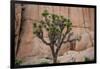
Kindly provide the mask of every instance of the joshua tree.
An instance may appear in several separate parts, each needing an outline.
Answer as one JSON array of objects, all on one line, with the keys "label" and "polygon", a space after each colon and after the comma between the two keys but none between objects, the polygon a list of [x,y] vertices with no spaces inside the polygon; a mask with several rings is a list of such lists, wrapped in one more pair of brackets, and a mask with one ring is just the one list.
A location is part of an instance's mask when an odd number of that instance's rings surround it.
[{"label": "joshua tree", "polygon": [[[58,15],[50,13],[49,14],[47,10],[46,10],[42,13],[43,19],[37,22],[33,23],[33,33],[39,38],[44,42],[42,43],[44,43],[48,46],[49,46],[52,52],[53,59],[53,63],[57,63],[57,56],[60,49],[63,43],[70,42],[69,37],[71,36],[69,34],[72,28],[72,24],[70,20],[71,19],[66,18],[63,16]],[[48,34],[47,36],[48,36],[49,41],[47,41],[45,40],[43,35],[44,31],[44,28]],[[67,36],[67,40],[66,38]]]}]

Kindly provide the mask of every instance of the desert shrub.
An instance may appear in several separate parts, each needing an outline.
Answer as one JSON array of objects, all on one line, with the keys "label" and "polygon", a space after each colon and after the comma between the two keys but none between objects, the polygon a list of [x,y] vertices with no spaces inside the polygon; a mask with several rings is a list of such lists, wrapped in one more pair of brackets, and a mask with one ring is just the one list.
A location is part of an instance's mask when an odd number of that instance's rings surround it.
[{"label": "desert shrub", "polygon": [[16,58],[15,63],[17,65],[19,65],[23,62],[21,60],[17,59]]},{"label": "desert shrub", "polygon": [[91,61],[89,58],[85,57],[85,62],[90,61]]}]

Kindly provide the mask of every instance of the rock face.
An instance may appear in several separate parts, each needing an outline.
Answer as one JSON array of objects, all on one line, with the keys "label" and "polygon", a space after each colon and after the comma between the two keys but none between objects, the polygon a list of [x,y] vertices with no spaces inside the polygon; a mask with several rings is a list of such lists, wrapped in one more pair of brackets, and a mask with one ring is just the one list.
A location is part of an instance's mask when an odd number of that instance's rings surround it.
[{"label": "rock face", "polygon": [[34,60],[32,59],[28,59],[28,61],[22,63],[21,65],[28,65],[41,64],[51,64],[53,61],[49,59],[41,58],[35,58]]},{"label": "rock face", "polygon": [[[94,47],[90,47],[90,48],[85,49],[87,50],[82,51],[78,52],[80,51],[71,51],[71,50],[66,52],[66,53],[63,54],[63,56],[58,56],[58,60],[57,61],[58,63],[62,63],[75,62],[85,62],[86,61],[85,58],[87,58],[92,61],[93,59],[94,61]],[[27,60],[26,58],[26,62],[25,60],[21,65],[27,65],[38,64],[42,64],[47,63],[45,64],[50,63],[48,64],[53,63],[52,58],[38,57],[41,55],[37,56],[34,56],[34,58],[32,57],[29,58],[29,56]],[[43,55],[44,55],[44,54],[43,53]]]},{"label": "rock face", "polygon": [[58,62],[61,63],[74,62],[77,60],[75,59],[78,54],[78,52],[73,51],[69,51],[62,56],[58,57]]},{"label": "rock face", "polygon": [[[16,55],[18,59],[22,59],[27,56],[31,56],[32,54],[32,47],[31,49],[32,45],[33,36],[32,31],[33,31],[32,26],[33,21],[31,20],[29,20],[34,18],[32,16],[35,14],[31,13],[30,14],[30,10],[32,13],[34,10],[30,8],[35,7],[31,5],[26,6],[28,5],[24,6],[25,5],[21,6],[22,11],[21,12],[21,22],[20,26],[21,24],[20,28],[20,32],[18,33],[20,33],[18,41],[18,46],[17,46],[19,49],[17,55]],[[28,19],[28,18],[29,18],[29,19]]]},{"label": "rock face", "polygon": [[33,40],[33,46],[34,44],[33,48],[32,53],[37,56],[42,57],[52,57],[50,47],[43,43],[39,38],[35,37]]},{"label": "rock face", "polygon": [[60,49],[58,55],[59,56],[61,56],[66,52],[70,50],[70,43],[65,43],[67,44],[63,44]]},{"label": "rock face", "polygon": [[90,48],[85,49],[87,50],[82,51],[78,52],[80,51],[76,52],[78,51],[69,51],[62,56],[58,57],[58,62],[61,63],[75,62],[85,62],[86,61],[85,58],[88,58],[90,60],[94,60],[94,47],[90,47]]},{"label": "rock face", "polygon": [[85,50],[79,53],[84,57],[89,58],[91,60],[95,59],[94,58],[94,47],[89,47],[91,48],[88,48]]},{"label": "rock face", "polygon": [[[92,36],[88,35],[91,33],[86,32],[82,32],[80,36],[81,36],[81,40],[77,42],[76,41],[76,45],[75,50],[80,51],[88,48],[92,46],[92,44],[91,37],[93,38],[93,33]],[[93,40],[95,39],[92,39]]]}]

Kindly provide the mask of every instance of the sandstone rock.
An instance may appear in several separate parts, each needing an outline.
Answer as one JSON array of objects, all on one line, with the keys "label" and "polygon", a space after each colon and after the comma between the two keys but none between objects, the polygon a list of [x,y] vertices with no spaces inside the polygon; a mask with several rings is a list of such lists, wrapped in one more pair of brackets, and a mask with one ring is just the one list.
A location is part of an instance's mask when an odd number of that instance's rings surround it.
[{"label": "sandstone rock", "polygon": [[69,51],[66,53],[63,54],[65,55],[58,57],[58,62],[61,63],[65,63],[72,62],[76,62],[77,54],[78,56],[79,52],[73,51]]},{"label": "sandstone rock", "polygon": [[80,54],[85,58],[89,58],[87,59],[93,60],[94,58],[94,47],[89,47],[91,48],[87,48],[86,50],[80,52]]},{"label": "sandstone rock", "polygon": [[22,63],[21,65],[28,65],[41,64],[51,64],[53,61],[49,59],[41,58],[35,58],[34,61],[31,57],[31,59],[28,59],[28,61]]},{"label": "sandstone rock", "polygon": [[[33,46],[34,44],[33,49],[32,53],[36,56],[43,57],[52,57],[51,51],[50,47],[43,43],[39,38],[35,37],[33,41]],[[47,40],[46,37],[45,39]]]},{"label": "sandstone rock", "polygon": [[75,50],[80,51],[88,48],[92,46],[92,44],[89,34],[86,32],[82,32],[81,36],[81,40],[76,42],[76,45]]},{"label": "sandstone rock", "polygon": [[60,63],[64,63],[73,62],[73,59],[71,55],[66,55],[58,57],[58,62]]},{"label": "sandstone rock", "polygon": [[89,58],[87,59],[92,60],[94,59],[94,47],[90,47],[90,48],[85,49],[87,50],[82,51],[78,52],[80,51],[76,52],[78,51],[69,51],[65,53],[64,54],[63,56],[59,56],[58,58],[58,62],[61,63],[75,62],[85,62],[85,58]]},{"label": "sandstone rock", "polygon": [[[37,18],[35,17],[34,16],[34,12],[35,8],[34,5],[24,5],[23,7],[23,11],[20,12],[22,12],[21,15],[22,20],[20,20],[21,22],[21,30],[19,31],[21,31],[19,36],[20,36],[18,43],[19,49],[17,56],[17,58],[22,59],[26,57],[30,56],[34,53],[32,53],[32,48],[33,44],[32,46],[33,41],[32,43],[33,37],[33,28],[32,30],[33,26],[33,23],[32,25],[34,18]],[[22,6],[21,7],[22,9]],[[34,9],[31,9],[32,8]],[[35,13],[36,15],[36,12]]]},{"label": "sandstone rock", "polygon": [[[67,54],[72,56],[70,57],[74,59],[74,62],[80,62],[84,61],[84,57],[79,53],[81,52],[73,51],[68,51],[68,53]],[[65,55],[65,54],[64,53],[64,55]]]},{"label": "sandstone rock", "polygon": [[65,43],[67,44],[62,44],[62,45],[59,51],[58,56],[61,56],[66,52],[70,50],[70,43]]}]

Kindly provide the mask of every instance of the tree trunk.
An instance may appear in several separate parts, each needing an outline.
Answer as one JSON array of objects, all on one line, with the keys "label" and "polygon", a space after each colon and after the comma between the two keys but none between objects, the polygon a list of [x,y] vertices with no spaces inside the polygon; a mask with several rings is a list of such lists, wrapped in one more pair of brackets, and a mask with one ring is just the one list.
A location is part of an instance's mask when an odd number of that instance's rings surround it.
[{"label": "tree trunk", "polygon": [[57,63],[57,55],[55,51],[54,52],[55,48],[54,50],[54,45],[51,45],[50,47],[52,52],[53,62],[54,64]]},{"label": "tree trunk", "polygon": [[53,63],[57,63],[57,54],[56,54],[54,55],[53,56]]}]

